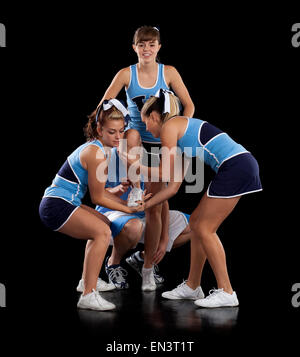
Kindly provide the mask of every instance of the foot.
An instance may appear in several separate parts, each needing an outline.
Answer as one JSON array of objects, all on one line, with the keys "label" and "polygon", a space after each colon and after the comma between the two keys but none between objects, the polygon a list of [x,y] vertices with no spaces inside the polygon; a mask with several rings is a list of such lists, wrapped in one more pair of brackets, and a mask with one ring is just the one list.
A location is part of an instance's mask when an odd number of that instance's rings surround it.
[{"label": "foot", "polygon": [[193,300],[202,299],[204,298],[204,294],[202,290],[201,286],[199,286],[195,289],[194,290],[187,285],[185,280],[184,282],[179,285],[174,289],[170,291],[167,291],[162,293],[162,297],[169,299],[178,300],[182,299]]},{"label": "foot", "polygon": [[[137,251],[130,256],[126,258],[126,261],[128,265],[130,265],[142,278],[142,270],[144,262],[144,259],[142,259],[139,251]],[[164,278],[159,274],[159,269],[158,265],[154,265],[154,270],[153,275],[154,273],[154,279],[156,284],[159,284],[164,282]]]},{"label": "foot", "polygon": [[238,306],[239,304],[236,293],[234,292],[230,294],[226,292],[222,289],[212,289],[209,295],[205,299],[197,300],[194,302],[197,306],[209,308],[222,307],[231,307]]},{"label": "foot", "polygon": [[137,204],[136,201],[142,201],[143,197],[143,192],[145,192],[141,189],[136,187],[134,187],[130,192],[128,196],[127,205],[129,207],[134,207],[138,206],[138,202]]},{"label": "foot", "polygon": [[125,289],[129,288],[129,285],[126,279],[127,274],[129,273],[123,268],[122,268],[120,264],[110,265],[108,265],[109,256],[108,258],[107,256],[105,263],[105,270],[109,280],[109,283],[113,284],[117,289]]},{"label": "foot", "polygon": [[77,305],[78,308],[84,309],[88,309],[101,311],[112,310],[116,308],[114,304],[109,302],[100,296],[99,292],[94,289],[93,290],[92,292],[85,295],[81,295]]},{"label": "foot", "polygon": [[156,290],[156,286],[154,278],[154,272],[153,268],[145,269],[143,266],[142,271],[142,291],[152,291]]},{"label": "foot", "polygon": [[[109,291],[113,290],[116,288],[114,284],[105,282],[105,281],[100,278],[98,278],[97,283],[96,290],[100,292]],[[79,292],[83,292],[84,290],[84,281],[85,280],[81,279],[78,284],[78,285],[76,289]]]}]

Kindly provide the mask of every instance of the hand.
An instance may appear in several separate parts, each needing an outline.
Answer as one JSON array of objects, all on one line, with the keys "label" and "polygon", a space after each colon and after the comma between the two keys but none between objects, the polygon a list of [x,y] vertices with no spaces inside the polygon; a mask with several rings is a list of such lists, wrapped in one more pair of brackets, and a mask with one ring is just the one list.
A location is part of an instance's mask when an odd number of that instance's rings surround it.
[{"label": "hand", "polygon": [[165,255],[167,247],[168,241],[167,239],[165,242],[160,242],[157,250],[153,257],[153,261],[152,262],[153,264],[157,264],[162,260]]},{"label": "hand", "polygon": [[145,210],[145,201],[151,198],[152,194],[153,193],[146,194],[146,190],[144,190],[142,198],[142,201],[137,201],[135,202],[139,205],[138,206],[132,207],[128,207],[129,209],[129,213],[131,213],[143,211]]},{"label": "hand", "polygon": [[124,181],[119,184],[119,185],[114,187],[108,188],[107,189],[110,193],[114,194],[119,197],[125,193],[131,185],[131,182],[128,180],[124,180]]}]

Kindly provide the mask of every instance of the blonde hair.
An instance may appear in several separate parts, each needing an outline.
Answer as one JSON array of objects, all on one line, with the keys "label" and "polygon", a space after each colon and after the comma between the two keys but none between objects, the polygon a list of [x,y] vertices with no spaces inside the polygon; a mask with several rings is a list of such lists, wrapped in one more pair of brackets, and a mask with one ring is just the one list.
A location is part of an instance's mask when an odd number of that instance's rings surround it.
[{"label": "blonde hair", "polygon": [[170,113],[164,113],[163,115],[164,103],[164,98],[160,97],[150,97],[145,103],[142,108],[141,113],[141,114],[147,116],[145,117],[149,117],[151,112],[153,111],[157,111],[161,116],[161,121],[164,122],[171,118],[180,114],[180,100],[174,95],[170,93],[169,95],[170,101]]}]

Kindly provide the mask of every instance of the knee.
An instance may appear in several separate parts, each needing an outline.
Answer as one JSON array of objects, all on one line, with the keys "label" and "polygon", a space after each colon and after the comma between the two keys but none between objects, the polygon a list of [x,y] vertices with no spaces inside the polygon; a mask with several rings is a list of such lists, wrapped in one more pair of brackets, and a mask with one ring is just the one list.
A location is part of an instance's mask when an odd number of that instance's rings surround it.
[{"label": "knee", "polygon": [[131,244],[134,246],[137,244],[141,237],[142,231],[142,223],[140,220],[136,219],[131,219],[133,220],[129,220],[124,226],[122,232],[123,230],[123,233]]},{"label": "knee", "polygon": [[141,144],[141,139],[140,135],[138,131],[134,129],[130,129],[125,132],[124,138],[127,139],[128,143],[128,146],[131,147],[140,146]]},{"label": "knee", "polygon": [[210,237],[212,233],[214,233],[212,229],[204,222],[197,220],[192,217],[191,217],[189,221],[189,225],[191,230],[195,233],[194,236],[202,240],[204,240],[208,237]]},{"label": "knee", "polygon": [[103,227],[102,225],[99,229],[99,230],[96,235],[94,239],[95,240],[100,241],[108,245],[109,245],[111,237],[111,232],[110,228],[106,225]]},{"label": "knee", "polygon": [[147,219],[155,220],[160,219],[162,211],[162,204],[158,204],[158,205],[152,207],[146,210],[145,212]]}]

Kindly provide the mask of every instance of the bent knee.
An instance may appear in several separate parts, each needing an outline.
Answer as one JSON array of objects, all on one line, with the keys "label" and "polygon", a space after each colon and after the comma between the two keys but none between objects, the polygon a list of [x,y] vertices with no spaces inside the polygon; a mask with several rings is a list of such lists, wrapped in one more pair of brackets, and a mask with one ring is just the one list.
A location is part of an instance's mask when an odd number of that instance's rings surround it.
[{"label": "bent knee", "polygon": [[141,236],[142,232],[142,222],[138,219],[131,219],[125,224],[122,230],[122,232],[126,235],[127,239],[133,243],[137,243],[139,240]]},{"label": "bent knee", "polygon": [[132,147],[137,146],[139,146],[141,143],[141,137],[139,133],[136,129],[128,129],[125,133],[124,138],[126,138],[128,142],[128,146]]},{"label": "bent knee", "polygon": [[202,239],[212,236],[210,235],[216,233],[216,230],[208,224],[206,222],[202,221],[196,220],[191,217],[189,221],[189,225],[191,230],[195,233],[196,233],[196,236]]},{"label": "bent knee", "polygon": [[103,226],[98,229],[95,235],[94,239],[96,240],[100,240],[107,243],[108,244],[110,243],[111,235],[111,231],[110,229],[106,224],[103,228]]}]

